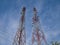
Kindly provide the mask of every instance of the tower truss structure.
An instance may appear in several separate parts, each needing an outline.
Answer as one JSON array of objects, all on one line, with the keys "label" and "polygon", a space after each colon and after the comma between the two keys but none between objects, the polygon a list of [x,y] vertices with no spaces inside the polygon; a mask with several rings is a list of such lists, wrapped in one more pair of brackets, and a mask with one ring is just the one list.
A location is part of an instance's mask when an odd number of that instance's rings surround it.
[{"label": "tower truss structure", "polygon": [[46,44],[47,44],[43,31],[41,29],[40,20],[39,22],[39,17],[37,15],[37,11],[35,7],[33,10],[34,11],[34,15],[32,19],[33,19],[32,24],[33,28],[32,26],[32,45],[41,45],[42,41],[43,39]]},{"label": "tower truss structure", "polygon": [[27,8],[23,7],[22,11],[21,15],[22,13],[21,17],[18,30],[17,30],[14,40],[13,45],[26,45],[26,38],[25,25],[25,13],[26,9]]}]

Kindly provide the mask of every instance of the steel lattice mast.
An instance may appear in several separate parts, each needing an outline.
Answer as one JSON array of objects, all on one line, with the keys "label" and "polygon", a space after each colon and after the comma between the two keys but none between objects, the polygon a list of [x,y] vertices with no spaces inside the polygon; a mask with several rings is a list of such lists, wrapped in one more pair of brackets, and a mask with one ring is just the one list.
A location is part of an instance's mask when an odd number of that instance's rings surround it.
[{"label": "steel lattice mast", "polygon": [[33,11],[34,11],[33,21],[32,25],[33,24],[32,37],[32,45],[41,45],[42,40],[44,40],[47,45],[44,34],[42,30],[40,28],[41,24],[40,26],[39,23],[40,25],[39,18],[37,15],[37,11],[35,7]]},{"label": "steel lattice mast", "polygon": [[24,7],[23,7],[22,11],[21,15],[22,13],[21,17],[19,27],[16,33],[14,40],[13,45],[26,45],[26,39],[25,26],[25,12],[26,8]]}]

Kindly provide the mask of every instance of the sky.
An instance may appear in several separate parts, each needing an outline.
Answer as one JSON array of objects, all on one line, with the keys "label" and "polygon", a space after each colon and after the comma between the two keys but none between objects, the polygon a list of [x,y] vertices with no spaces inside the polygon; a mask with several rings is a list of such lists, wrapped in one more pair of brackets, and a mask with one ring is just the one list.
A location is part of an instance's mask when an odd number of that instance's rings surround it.
[{"label": "sky", "polygon": [[36,7],[38,13],[37,14],[40,18],[39,17],[40,21],[40,25],[45,35],[46,40],[49,45],[51,42],[52,41],[59,41],[60,43],[60,0],[0,0],[0,45],[12,45],[14,38],[15,35],[17,30],[18,30],[20,17],[21,17],[21,11],[23,6],[27,7],[26,8],[26,14],[25,18],[26,16],[25,21],[25,26],[26,30],[25,28],[26,32],[27,41],[26,45],[29,45],[31,42],[32,28],[32,22],[33,12],[33,8]]}]

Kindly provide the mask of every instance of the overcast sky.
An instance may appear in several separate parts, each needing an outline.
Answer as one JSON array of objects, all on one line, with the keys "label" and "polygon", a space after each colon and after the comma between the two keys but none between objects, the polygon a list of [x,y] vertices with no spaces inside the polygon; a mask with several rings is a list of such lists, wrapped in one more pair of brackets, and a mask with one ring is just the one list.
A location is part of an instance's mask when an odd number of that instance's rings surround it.
[{"label": "overcast sky", "polygon": [[40,24],[42,25],[40,25],[42,28],[46,38],[48,44],[52,42],[50,41],[60,41],[60,0],[0,0],[0,45],[12,45],[13,40],[16,32],[19,26],[19,19],[20,21],[22,7],[25,6],[26,8],[26,14],[25,18],[26,16],[25,20],[26,18],[25,23],[26,32],[27,40],[27,44],[26,42],[27,45],[31,43],[31,37],[32,27],[32,23],[33,9],[35,6],[37,8],[38,16],[40,17],[40,21],[41,23]]}]

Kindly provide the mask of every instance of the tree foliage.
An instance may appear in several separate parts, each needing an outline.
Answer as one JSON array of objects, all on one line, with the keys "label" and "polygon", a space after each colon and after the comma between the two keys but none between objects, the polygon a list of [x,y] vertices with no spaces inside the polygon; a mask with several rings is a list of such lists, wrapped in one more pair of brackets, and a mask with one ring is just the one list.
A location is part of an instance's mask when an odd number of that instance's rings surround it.
[{"label": "tree foliage", "polygon": [[60,43],[56,41],[57,42],[52,42],[52,45],[60,45]]}]

